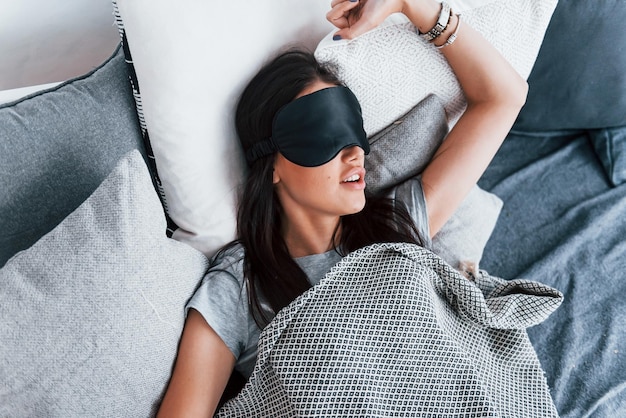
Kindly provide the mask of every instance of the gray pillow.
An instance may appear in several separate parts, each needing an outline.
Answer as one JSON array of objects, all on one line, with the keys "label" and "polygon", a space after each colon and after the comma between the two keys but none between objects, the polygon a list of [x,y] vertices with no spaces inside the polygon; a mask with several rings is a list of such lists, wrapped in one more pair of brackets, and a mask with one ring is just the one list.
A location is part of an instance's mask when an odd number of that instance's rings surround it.
[{"label": "gray pillow", "polygon": [[74,79],[55,88],[0,107],[0,267],[15,253],[31,246],[35,241],[48,232],[84,201],[98,186],[113,168],[120,157],[132,149],[143,149],[141,132],[136,115],[135,106],[122,51],[119,46],[113,56],[100,67],[85,76]]},{"label": "gray pillow", "polygon": [[30,248],[13,256],[0,271],[0,417],[30,416],[37,417],[144,417],[153,414],[170,376],[184,319],[183,307],[208,267],[206,257],[191,247],[166,237],[163,210],[144,161],[138,151],[131,151],[102,184],[81,206]]},{"label": "gray pillow", "polygon": [[448,126],[445,112],[442,101],[435,95],[429,95],[408,112],[386,128],[369,138],[371,149],[365,160],[365,168],[367,172],[367,189],[369,193],[377,193],[384,189],[391,187],[421,173],[439,147],[448,131]]}]

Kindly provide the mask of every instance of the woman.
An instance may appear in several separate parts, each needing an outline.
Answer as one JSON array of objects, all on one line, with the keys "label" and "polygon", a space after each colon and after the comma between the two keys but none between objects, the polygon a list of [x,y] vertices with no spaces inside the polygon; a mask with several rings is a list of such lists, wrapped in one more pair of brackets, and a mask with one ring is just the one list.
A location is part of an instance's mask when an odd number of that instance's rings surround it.
[{"label": "woman", "polygon": [[310,54],[294,52],[281,55],[261,70],[243,92],[237,110],[235,124],[250,167],[238,217],[238,241],[229,245],[217,255],[209,272],[190,303],[174,372],[159,412],[161,416],[207,416],[214,412],[234,368],[248,378],[256,358],[256,346],[260,330],[275,313],[316,282],[346,253],[375,242],[400,241],[426,245],[453,213],[484,171],[508,132],[525,100],[527,84],[487,41],[436,0],[333,0],[327,18],[339,29],[334,39],[351,39],[375,27],[392,13],[403,12],[426,38],[440,49],[454,71],[466,96],[468,107],[420,177],[395,192],[395,202],[381,197],[365,197],[364,156],[369,150],[356,99],[333,75],[317,64]]}]

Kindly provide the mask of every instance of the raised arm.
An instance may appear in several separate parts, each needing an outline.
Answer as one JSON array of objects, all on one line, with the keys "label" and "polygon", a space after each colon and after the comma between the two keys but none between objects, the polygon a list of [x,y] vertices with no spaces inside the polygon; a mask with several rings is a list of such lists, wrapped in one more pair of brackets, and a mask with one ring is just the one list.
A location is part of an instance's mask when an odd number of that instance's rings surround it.
[{"label": "raised arm", "polygon": [[[456,30],[457,36],[454,42],[440,49],[458,79],[467,101],[467,109],[450,132],[423,173],[422,178],[427,206],[431,235],[435,235],[455,211],[488,166],[510,129],[526,99],[527,84],[493,46],[458,16],[453,15],[445,31],[433,41],[435,46],[443,45]],[[403,12],[421,32],[425,33],[435,26],[441,11],[441,4],[434,0],[334,0],[327,18],[339,28],[336,36],[347,39],[357,36],[376,26],[392,13]]]},{"label": "raised arm", "polygon": [[235,364],[235,357],[221,339],[196,310],[190,309],[182,336],[176,363],[173,374],[157,416],[162,418],[167,417],[208,417],[213,416]]}]

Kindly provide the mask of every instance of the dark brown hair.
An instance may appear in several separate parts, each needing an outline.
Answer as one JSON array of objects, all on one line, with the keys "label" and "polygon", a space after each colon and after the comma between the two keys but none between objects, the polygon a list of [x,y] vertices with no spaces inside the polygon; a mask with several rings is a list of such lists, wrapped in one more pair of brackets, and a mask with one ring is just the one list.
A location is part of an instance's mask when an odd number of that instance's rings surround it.
[{"label": "dark brown hair", "polygon": [[[249,294],[251,310],[257,323],[262,327],[271,319],[265,316],[260,306],[263,297],[276,313],[311,286],[304,272],[291,257],[281,232],[281,207],[274,189],[272,176],[275,154],[255,161],[251,164],[244,185],[238,210],[237,241],[245,248],[244,273]],[[235,115],[236,129],[244,151],[248,149],[255,143],[271,136],[272,118],[280,108],[291,101],[310,84],[317,80],[339,85],[341,84],[334,74],[316,61],[312,53],[300,50],[291,50],[281,54],[264,66],[250,82],[240,96]],[[422,244],[418,231],[404,206],[382,197],[368,196],[364,208],[360,213],[341,217],[341,232],[336,250],[343,255],[370,244],[382,242],[408,242]]]}]

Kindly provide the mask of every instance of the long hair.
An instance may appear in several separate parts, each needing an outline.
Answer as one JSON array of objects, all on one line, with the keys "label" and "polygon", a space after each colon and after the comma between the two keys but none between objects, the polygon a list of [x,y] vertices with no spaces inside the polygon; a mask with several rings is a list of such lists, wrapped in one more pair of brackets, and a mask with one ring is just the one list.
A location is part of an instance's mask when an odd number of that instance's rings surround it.
[{"label": "long hair", "polygon": [[[291,257],[281,233],[281,207],[272,182],[273,167],[276,154],[255,160],[249,167],[238,209],[237,236],[245,251],[244,271],[251,310],[257,323],[263,327],[269,320],[261,306],[261,301],[265,299],[276,313],[311,286],[304,272]],[[317,80],[337,85],[341,84],[337,77],[328,69],[318,63],[311,52],[291,50],[281,54],[264,66],[250,82],[240,96],[235,115],[236,130],[244,150],[248,149],[255,143],[271,136],[273,117],[280,108],[295,99],[304,89]],[[360,213],[341,217],[341,232],[336,250],[344,254],[376,242],[409,242],[422,245],[423,241],[405,207],[388,199],[377,197],[368,197],[364,208]]]}]

